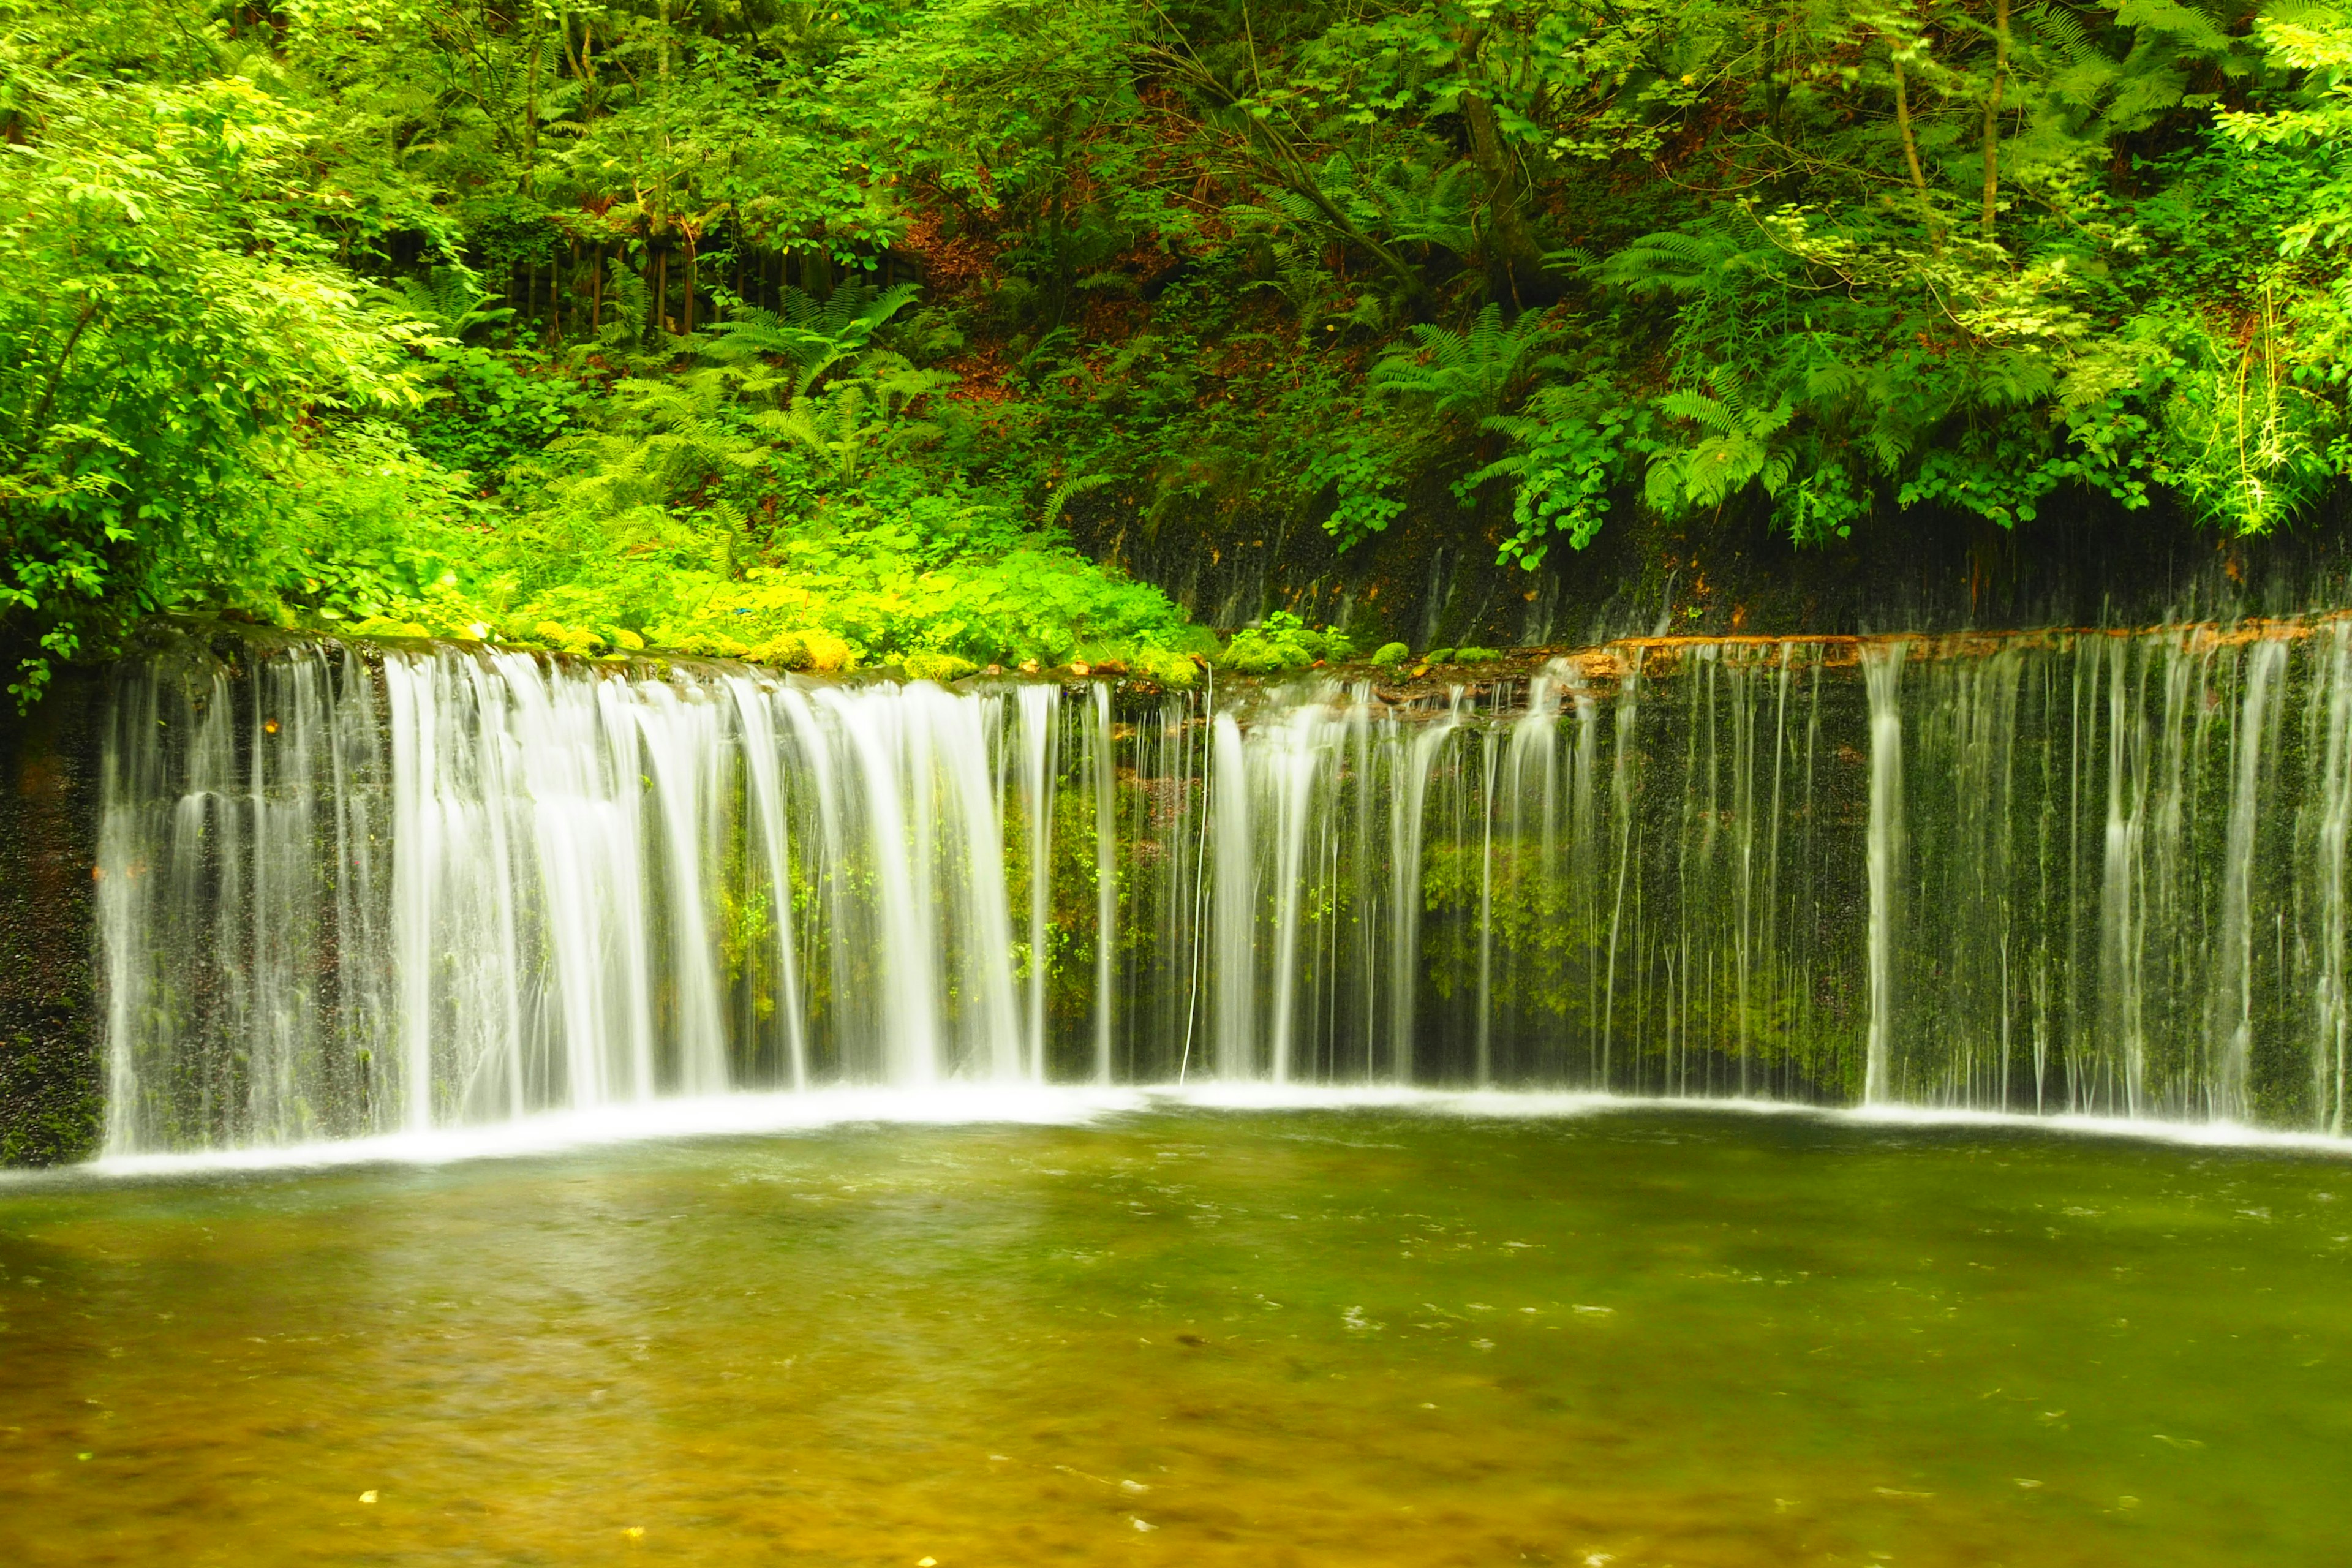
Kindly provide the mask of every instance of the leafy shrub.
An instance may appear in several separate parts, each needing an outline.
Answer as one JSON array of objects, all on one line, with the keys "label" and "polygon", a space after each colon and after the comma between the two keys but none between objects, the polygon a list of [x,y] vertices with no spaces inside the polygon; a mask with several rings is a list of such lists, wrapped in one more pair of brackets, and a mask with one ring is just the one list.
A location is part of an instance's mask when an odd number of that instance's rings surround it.
[{"label": "leafy shrub", "polygon": [[1218,659],[1219,667],[1238,674],[1269,675],[1310,666],[1318,662],[1351,658],[1354,650],[1344,635],[1334,629],[1312,630],[1292,612],[1277,611],[1266,616],[1259,625],[1235,633]]},{"label": "leafy shrub", "polygon": [[906,656],[900,662],[908,677],[912,679],[945,682],[973,673],[980,667],[971,660],[953,654],[935,653],[918,653]]}]

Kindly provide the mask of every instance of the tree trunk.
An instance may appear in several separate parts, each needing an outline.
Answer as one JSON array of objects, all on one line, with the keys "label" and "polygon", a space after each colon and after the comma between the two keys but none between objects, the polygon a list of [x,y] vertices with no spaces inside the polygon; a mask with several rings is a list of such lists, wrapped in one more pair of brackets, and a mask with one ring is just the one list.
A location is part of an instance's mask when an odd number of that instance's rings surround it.
[{"label": "tree trunk", "polygon": [[1894,60],[1894,83],[1897,121],[1907,167],[1933,246],[1940,249],[1941,238],[1940,225],[1933,207],[1918,152],[1908,104],[1905,74],[1899,58]]},{"label": "tree trunk", "polygon": [[1473,158],[1486,181],[1492,251],[1489,268],[1516,307],[1522,306],[1522,285],[1533,289],[1541,282],[1543,259],[1527,224],[1524,209],[1525,191],[1515,159],[1504,144],[1498,121],[1489,101],[1475,94],[1465,93],[1461,100],[1464,118],[1470,132]]},{"label": "tree trunk", "polygon": [[683,332],[689,335],[694,332],[697,322],[697,299],[698,263],[698,249],[695,235],[689,230],[686,242],[686,268],[682,316]]},{"label": "tree trunk", "polygon": [[1995,238],[1998,188],[1998,114],[2006,81],[2010,39],[2010,0],[1995,0],[1995,59],[1992,79],[1985,108],[1983,124],[1983,178],[1980,230],[1988,242]]}]

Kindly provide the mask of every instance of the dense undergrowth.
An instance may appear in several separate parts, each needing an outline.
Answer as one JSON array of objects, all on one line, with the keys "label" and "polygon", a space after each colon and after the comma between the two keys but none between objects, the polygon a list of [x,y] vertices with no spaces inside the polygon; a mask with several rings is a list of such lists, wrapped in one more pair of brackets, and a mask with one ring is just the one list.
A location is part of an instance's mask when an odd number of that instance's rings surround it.
[{"label": "dense undergrowth", "polygon": [[1797,548],[1958,516],[2007,528],[2072,498],[2193,513],[2224,534],[2269,532],[2339,504],[2352,461],[2345,345],[2352,332],[2352,21],[2300,0],[2100,3],[1553,0],[1140,5],[1123,0],[103,0],[65,8],[0,0],[0,623],[27,701],[56,658],[100,653],[140,614],[202,604],[279,625],[472,637],[584,651],[667,647],[825,670],[885,660],[938,677],[991,665],[1104,663],[1180,682],[1207,660],[1267,671],[1347,655],[1389,631],[1371,609],[1349,637],[1273,618],[1222,644],[1160,591],[1078,553],[1060,528],[1074,504],[1123,540],[1188,528],[1212,555],[1299,527],[1355,546],[1448,489],[1471,547],[1530,570],[1628,519],[1755,516]]}]

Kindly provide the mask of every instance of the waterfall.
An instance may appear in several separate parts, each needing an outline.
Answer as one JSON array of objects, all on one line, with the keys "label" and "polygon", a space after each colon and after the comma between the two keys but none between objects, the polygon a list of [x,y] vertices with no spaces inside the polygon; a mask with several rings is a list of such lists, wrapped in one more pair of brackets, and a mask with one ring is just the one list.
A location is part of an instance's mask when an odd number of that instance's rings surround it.
[{"label": "waterfall", "polygon": [[1049,790],[1060,689],[1034,684],[1018,691],[1021,745],[1021,803],[1026,824],[1027,948],[1026,1014],[1024,1023],[1024,1072],[1033,1079],[1043,1079],[1046,1039],[1045,984],[1052,836],[1051,794]]},{"label": "waterfall", "polygon": [[102,754],[98,910],[110,1151],[264,1145],[456,1126],[744,1089],[1223,1079],[1522,1087],[2245,1121],[2341,1132],[2352,1038],[2347,836],[2352,834],[2352,619],[2258,624],[1933,639],[1638,639],[1556,659],[1530,679],[1467,682],[1444,693],[1318,679],[1201,695],[1038,684],[825,683],[729,666],[589,663],[477,648],[292,647],[226,666],[163,662],[119,669]]},{"label": "waterfall", "polygon": [[1903,816],[1902,721],[1899,701],[1899,683],[1906,649],[1900,643],[1867,651],[1864,656],[1868,708],[1870,768],[1868,821],[1865,858],[1868,875],[1867,958],[1868,1018],[1864,1100],[1879,1102],[1888,1097],[1888,1057],[1895,1019],[1895,974],[1893,953],[1898,907]]}]

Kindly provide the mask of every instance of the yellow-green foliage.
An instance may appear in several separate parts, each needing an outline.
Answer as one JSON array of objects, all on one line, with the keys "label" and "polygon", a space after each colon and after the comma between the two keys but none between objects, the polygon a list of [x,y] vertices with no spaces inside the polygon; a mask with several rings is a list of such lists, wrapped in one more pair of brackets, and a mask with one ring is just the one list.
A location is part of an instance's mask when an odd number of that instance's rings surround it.
[{"label": "yellow-green foliage", "polygon": [[1239,674],[1258,675],[1276,674],[1313,665],[1318,662],[1349,658],[1353,651],[1347,638],[1336,629],[1313,630],[1293,613],[1280,610],[1266,616],[1258,626],[1235,633],[1217,660],[1219,667]]},{"label": "yellow-green foliage", "polygon": [[979,667],[972,661],[953,654],[919,652],[907,656],[900,663],[909,679],[936,681],[949,681],[974,672]]}]

